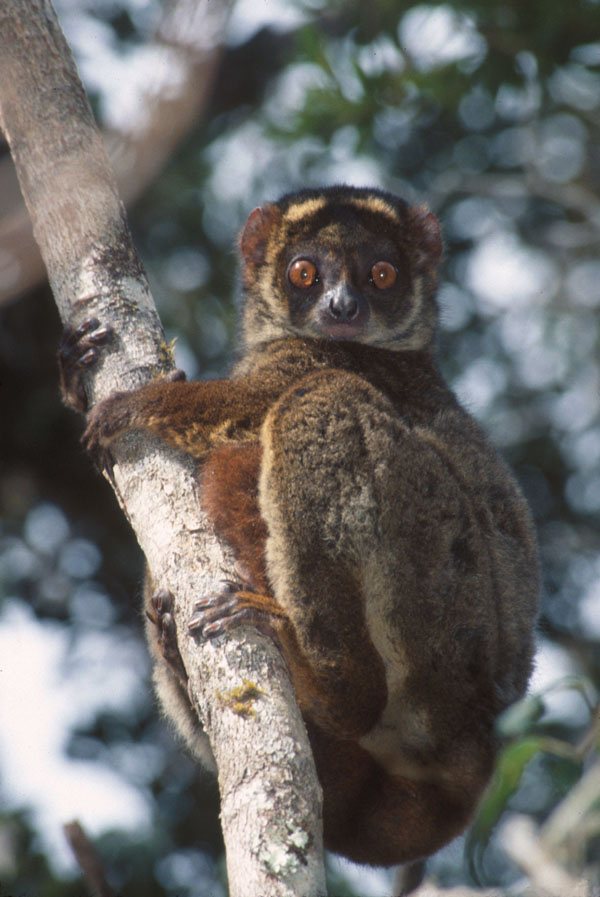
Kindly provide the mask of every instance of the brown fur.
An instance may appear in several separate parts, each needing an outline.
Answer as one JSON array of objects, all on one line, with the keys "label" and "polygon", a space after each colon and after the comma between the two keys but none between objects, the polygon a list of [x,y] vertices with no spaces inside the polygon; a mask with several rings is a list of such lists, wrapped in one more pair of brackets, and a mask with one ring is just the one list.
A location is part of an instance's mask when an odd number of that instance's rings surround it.
[{"label": "brown fur", "polygon": [[227,446],[211,452],[202,469],[202,504],[212,520],[220,537],[230,544],[235,553],[238,565],[249,585],[257,592],[268,590],[264,552],[264,547],[267,534],[266,527],[258,506],[258,478],[261,461],[261,451],[259,443]]},{"label": "brown fur", "polygon": [[[462,409],[438,372],[434,352],[437,315],[434,280],[442,243],[434,216],[379,191],[334,188],[291,195],[252,213],[241,240],[244,268],[243,351],[230,379],[198,383],[156,381],[134,393],[114,395],[92,413],[86,435],[89,447],[106,449],[121,432],[137,427],[150,430],[199,459],[202,502],[220,534],[235,550],[241,582],[200,605],[189,626],[207,637],[246,620],[273,634],[286,657],[308,729],[323,790],[326,845],[360,862],[392,864],[428,855],[464,828],[490,775],[494,750],[494,716],[523,693],[530,672],[538,586],[537,554],[529,512],[515,482],[476,423]],[[151,601],[162,640],[156,649],[157,679],[166,709],[198,753],[204,748],[190,712],[177,663],[165,664],[168,611]],[[306,288],[287,279],[288,266],[300,257],[319,273]],[[381,259],[396,272],[393,285],[380,292],[368,274]]]}]

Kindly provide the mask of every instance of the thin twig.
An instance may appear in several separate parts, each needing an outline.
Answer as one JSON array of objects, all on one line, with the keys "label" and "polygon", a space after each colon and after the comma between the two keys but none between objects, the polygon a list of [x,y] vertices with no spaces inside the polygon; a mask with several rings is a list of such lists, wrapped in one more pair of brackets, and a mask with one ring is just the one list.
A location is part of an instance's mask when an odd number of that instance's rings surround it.
[{"label": "thin twig", "polygon": [[87,884],[94,897],[118,897],[107,881],[100,857],[79,822],[75,820],[64,825],[63,829]]}]

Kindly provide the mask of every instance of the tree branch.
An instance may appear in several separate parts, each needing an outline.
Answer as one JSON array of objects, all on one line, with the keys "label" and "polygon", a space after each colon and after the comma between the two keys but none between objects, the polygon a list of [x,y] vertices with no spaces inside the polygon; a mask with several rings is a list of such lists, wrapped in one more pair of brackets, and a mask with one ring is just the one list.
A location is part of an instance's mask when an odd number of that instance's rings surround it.
[{"label": "tree branch", "polygon": [[91,891],[94,897],[116,897],[115,893],[107,881],[100,859],[93,845],[78,821],[75,820],[64,825],[63,830]]},{"label": "tree branch", "polygon": [[[116,444],[114,475],[118,496],[149,562],[155,587],[169,589],[176,597],[175,617],[180,651],[189,676],[193,700],[209,736],[218,765],[231,897],[324,894],[320,822],[320,793],[310,749],[285,665],[273,643],[251,629],[241,629],[219,644],[197,644],[186,629],[196,599],[214,588],[216,580],[233,576],[233,557],[219,542],[194,497],[195,476],[191,460],[140,434],[132,434]],[[173,366],[141,264],[131,241],[123,205],[67,45],[49,0],[3,0],[0,9],[0,120],[13,155],[22,190],[62,320],[76,326],[92,316],[114,327],[116,338],[87,384],[91,406],[117,388],[132,388]]]},{"label": "tree branch", "polygon": [[[156,60],[154,78],[140,90],[135,120],[128,122],[127,130],[104,130],[103,137],[122,199],[128,206],[136,201],[167,161],[175,148],[197,120],[206,99],[220,55],[219,37],[224,25],[228,6],[226,0],[206,4],[195,0],[175,0],[165,8],[154,35],[148,42],[145,49],[154,53]],[[18,187],[13,164],[9,156],[0,160],[0,195],[3,199],[0,215],[0,246],[5,254],[2,259],[3,275],[0,279],[0,303],[9,300],[33,287],[45,277],[45,270]]]},{"label": "tree branch", "polygon": [[555,860],[553,855],[545,847],[537,835],[535,823],[530,818],[523,815],[514,815],[504,826],[501,833],[501,842],[508,855],[526,874],[531,884],[534,893],[544,897],[591,897],[591,884],[583,879],[573,877]]}]

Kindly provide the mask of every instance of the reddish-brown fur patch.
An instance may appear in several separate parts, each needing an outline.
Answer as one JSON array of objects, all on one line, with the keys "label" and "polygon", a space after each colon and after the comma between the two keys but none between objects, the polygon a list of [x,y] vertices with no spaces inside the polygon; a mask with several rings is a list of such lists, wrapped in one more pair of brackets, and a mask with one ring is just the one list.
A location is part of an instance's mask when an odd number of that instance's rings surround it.
[{"label": "reddish-brown fur patch", "polygon": [[201,476],[202,504],[215,526],[218,535],[226,541],[234,551],[238,563],[251,588],[259,592],[268,591],[264,558],[264,550],[267,531],[258,506],[258,478],[261,460],[261,447],[257,442],[238,445],[227,445],[212,452],[203,465]]}]

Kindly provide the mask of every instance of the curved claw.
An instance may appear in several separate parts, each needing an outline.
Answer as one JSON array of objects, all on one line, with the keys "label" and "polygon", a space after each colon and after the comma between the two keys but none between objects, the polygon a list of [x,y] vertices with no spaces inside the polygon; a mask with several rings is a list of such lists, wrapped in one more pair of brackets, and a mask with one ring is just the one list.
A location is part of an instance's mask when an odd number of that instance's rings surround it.
[{"label": "curved claw", "polygon": [[152,595],[151,602],[153,614],[147,613],[148,618],[155,624],[157,632],[157,640],[162,656],[185,689],[187,685],[187,674],[178,647],[174,620],[172,614],[174,601],[172,593],[166,590],[160,590]]},{"label": "curved claw", "polygon": [[277,637],[273,624],[274,617],[283,617],[283,613],[272,597],[257,594],[250,587],[231,580],[220,581],[223,587],[220,591],[204,597],[195,602],[194,612],[188,622],[188,631],[192,634],[197,634],[206,639],[220,636],[233,627],[246,623],[254,626],[262,632],[277,641]]},{"label": "curved claw", "polygon": [[63,335],[61,348],[69,347],[74,345],[88,333],[99,327],[100,322],[96,317],[92,317],[75,328],[69,327],[65,328]]},{"label": "curved claw", "polygon": [[82,373],[95,364],[100,356],[100,349],[113,338],[114,330],[108,325],[101,325],[97,318],[92,317],[75,328],[66,328],[63,334],[59,351],[59,364],[62,396],[66,404],[84,413],[88,406],[87,396],[82,379]]},{"label": "curved claw", "polygon": [[188,629],[191,633],[200,631],[203,636],[207,634],[207,627],[212,627],[211,631],[214,635],[215,624],[224,617],[232,616],[238,606],[238,601],[235,596],[242,589],[241,585],[227,581],[226,587],[222,591],[204,597],[195,602],[194,612],[188,622]]}]

